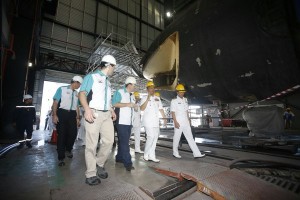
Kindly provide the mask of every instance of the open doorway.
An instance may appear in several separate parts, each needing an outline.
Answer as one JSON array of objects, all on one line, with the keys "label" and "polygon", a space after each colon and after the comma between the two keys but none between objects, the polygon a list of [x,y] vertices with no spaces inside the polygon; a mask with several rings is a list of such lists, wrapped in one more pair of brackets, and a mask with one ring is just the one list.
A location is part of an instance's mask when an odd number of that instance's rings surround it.
[{"label": "open doorway", "polygon": [[53,97],[57,89],[62,86],[68,85],[70,84],[64,83],[52,82],[48,81],[44,81],[44,85],[43,90],[41,111],[40,120],[40,129],[44,130],[45,125],[45,121],[49,110],[51,110],[51,107],[53,103]]}]

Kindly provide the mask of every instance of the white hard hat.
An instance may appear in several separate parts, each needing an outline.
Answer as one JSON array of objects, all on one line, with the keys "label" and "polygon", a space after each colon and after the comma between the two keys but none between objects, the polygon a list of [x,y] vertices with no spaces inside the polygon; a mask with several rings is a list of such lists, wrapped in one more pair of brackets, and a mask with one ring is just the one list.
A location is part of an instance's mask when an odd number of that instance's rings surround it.
[{"label": "white hard hat", "polygon": [[105,62],[111,64],[116,65],[116,59],[111,55],[105,55],[105,57],[104,55],[101,61],[101,62]]},{"label": "white hard hat", "polygon": [[72,79],[72,81],[76,81],[80,83],[84,82],[83,81],[82,77],[80,76],[74,76]]},{"label": "white hard hat", "polygon": [[23,98],[26,99],[32,99],[32,96],[28,94],[26,94],[26,96],[25,94]]},{"label": "white hard hat", "polygon": [[128,83],[135,84],[136,84],[136,79],[134,77],[130,77],[130,76],[126,78],[125,83],[126,84],[130,84]]}]

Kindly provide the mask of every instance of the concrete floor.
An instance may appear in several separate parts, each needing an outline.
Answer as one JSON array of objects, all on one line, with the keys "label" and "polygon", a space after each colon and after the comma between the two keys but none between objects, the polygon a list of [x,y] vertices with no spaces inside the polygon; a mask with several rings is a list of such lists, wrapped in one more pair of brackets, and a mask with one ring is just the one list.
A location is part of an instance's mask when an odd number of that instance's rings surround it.
[{"label": "concrete floor", "polygon": [[[82,199],[78,194],[80,189],[84,195],[84,190],[89,191],[91,187],[97,190],[97,194],[89,193],[89,197],[83,199],[101,199],[99,192],[102,188],[111,192],[115,192],[125,187],[140,187],[153,192],[164,186],[174,183],[176,179],[159,174],[149,167],[154,164],[150,162],[145,162],[142,158],[142,154],[135,154],[131,147],[132,162],[136,169],[130,172],[126,171],[122,164],[115,163],[114,157],[117,149],[113,148],[105,167],[109,174],[109,178],[97,186],[90,186],[85,183],[85,171],[84,148],[79,140],[76,141],[73,152],[74,156],[72,159],[66,158],[66,165],[58,168],[57,161],[56,145],[45,142],[49,140],[50,134],[46,131],[35,131],[33,134],[33,148],[29,149],[25,147],[19,150],[15,148],[8,153],[0,162],[0,195],[1,199],[31,199],[46,200],[53,199]],[[164,163],[173,160],[171,152],[166,152],[158,148],[157,151],[158,158]],[[63,191],[67,194],[77,194],[78,195],[68,197],[63,195]],[[185,158],[193,160],[192,153]]]},{"label": "concrete floor", "polygon": [[[151,167],[167,166],[171,164],[171,167],[181,167],[185,170],[185,166],[188,162],[196,170],[209,164],[214,164],[227,169],[231,161],[208,156],[201,159],[193,159],[192,153],[181,151],[182,159],[176,160],[172,155],[171,149],[157,147],[156,151],[157,157],[162,161],[158,164],[143,161],[141,154],[135,154],[131,143],[131,151],[132,159],[135,170],[127,172],[122,164],[116,163],[114,159],[116,152],[116,148],[113,148],[105,167],[109,174],[109,178],[102,181],[101,185],[93,186],[85,185],[85,171],[84,148],[81,144],[81,140],[76,141],[73,152],[74,156],[72,159],[66,158],[66,165],[58,168],[57,161],[56,145],[45,142],[49,140],[51,135],[46,131],[35,131],[33,135],[33,148],[29,149],[25,147],[19,150],[15,148],[8,153],[4,158],[0,160],[0,199],[26,199],[48,200],[83,199],[145,199],[143,198],[133,198],[129,192],[140,188],[151,193],[178,180],[158,173]],[[247,158],[251,159],[257,158],[258,154],[201,146],[199,146],[201,151],[207,151],[219,156],[230,157],[234,159]],[[259,155],[259,158],[265,160],[278,160],[277,156]],[[296,161],[280,157],[280,161],[288,163],[292,163]],[[171,132],[165,133],[161,132],[161,137],[170,137]],[[164,141],[159,141],[159,143],[169,145],[172,143]],[[189,149],[188,145],[183,144],[182,149]],[[127,194],[126,198],[121,194]]]}]

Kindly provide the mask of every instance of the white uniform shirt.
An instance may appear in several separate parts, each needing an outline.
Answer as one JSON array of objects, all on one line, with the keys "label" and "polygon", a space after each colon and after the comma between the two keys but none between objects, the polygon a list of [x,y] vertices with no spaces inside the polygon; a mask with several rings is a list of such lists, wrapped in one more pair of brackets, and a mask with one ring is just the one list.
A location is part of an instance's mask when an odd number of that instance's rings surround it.
[{"label": "white uniform shirt", "polygon": [[[124,107],[120,108],[116,108],[115,110],[117,115],[117,119],[116,123],[118,124],[127,125],[132,125],[133,109],[134,108],[127,107]],[[118,103],[130,103],[134,102],[132,94],[126,91],[125,87],[116,91],[113,97],[113,106]]]},{"label": "white uniform shirt", "polygon": [[98,69],[92,73],[85,76],[82,85],[81,83],[80,91],[85,91],[85,92],[87,96],[87,100],[90,108],[92,108],[98,110],[110,110],[111,108],[111,86],[110,82],[107,77],[103,72]]},{"label": "white uniform shirt", "polygon": [[189,120],[187,116],[188,107],[188,103],[186,98],[183,97],[181,100],[181,98],[177,96],[175,99],[172,99],[170,109],[171,112],[175,112],[176,119],[180,126],[189,126]]},{"label": "white uniform shirt", "polygon": [[76,90],[72,90],[70,86],[70,85],[68,86],[62,86],[58,88],[53,98],[53,99],[58,101],[59,103],[59,108],[66,110],[76,110],[78,105],[78,93]]},{"label": "white uniform shirt", "polygon": [[[138,105],[137,109],[134,109],[133,114],[133,121],[132,123],[133,127],[140,127],[141,125],[141,114],[140,105],[138,102],[137,106]],[[134,101],[135,103],[135,98]]]},{"label": "white uniform shirt", "polygon": [[[160,98],[155,96],[151,96],[146,107],[144,111],[143,116],[142,122],[145,127],[159,127],[159,117],[160,111],[158,110],[163,109],[163,107]],[[143,105],[146,101],[147,100],[147,96],[145,96],[141,101],[141,105]]]}]

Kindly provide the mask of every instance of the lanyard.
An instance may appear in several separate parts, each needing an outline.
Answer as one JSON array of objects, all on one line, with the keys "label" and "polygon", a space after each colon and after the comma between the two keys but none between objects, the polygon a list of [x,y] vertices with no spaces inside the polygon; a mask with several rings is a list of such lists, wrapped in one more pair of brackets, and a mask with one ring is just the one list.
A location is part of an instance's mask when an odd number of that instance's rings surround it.
[{"label": "lanyard", "polygon": [[74,90],[72,92],[72,98],[71,103],[70,110],[72,110],[73,102]]}]

